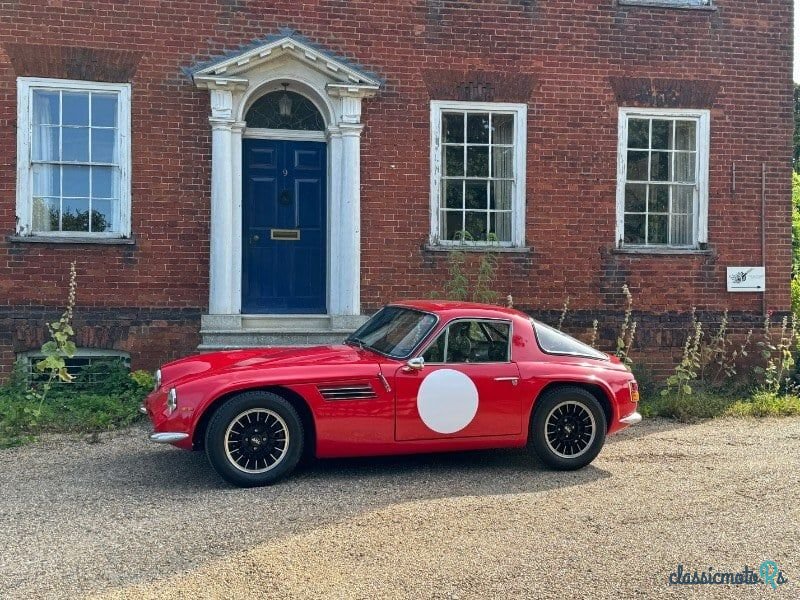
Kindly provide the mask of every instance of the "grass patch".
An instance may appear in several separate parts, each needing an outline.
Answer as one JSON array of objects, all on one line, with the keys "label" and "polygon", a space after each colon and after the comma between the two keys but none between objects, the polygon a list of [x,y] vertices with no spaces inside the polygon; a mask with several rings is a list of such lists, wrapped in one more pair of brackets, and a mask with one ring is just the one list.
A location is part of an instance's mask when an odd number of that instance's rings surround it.
[{"label": "grass patch", "polygon": [[119,361],[96,363],[83,371],[74,384],[59,384],[53,388],[41,406],[41,414],[35,415],[31,410],[38,407],[38,401],[31,399],[27,393],[27,383],[21,373],[15,373],[10,382],[0,387],[0,448],[19,446],[34,440],[37,435],[44,433],[96,433],[127,427],[142,416],[137,409],[152,387],[152,378],[141,373],[129,373],[126,367]]},{"label": "grass patch", "polygon": [[640,411],[644,417],[663,417],[675,419],[682,422],[692,422],[700,420],[721,417],[779,417],[800,415],[800,397],[790,394],[777,394],[761,391],[749,393],[735,392],[697,391],[681,399],[673,396],[663,396],[656,394],[647,397],[640,403]]}]

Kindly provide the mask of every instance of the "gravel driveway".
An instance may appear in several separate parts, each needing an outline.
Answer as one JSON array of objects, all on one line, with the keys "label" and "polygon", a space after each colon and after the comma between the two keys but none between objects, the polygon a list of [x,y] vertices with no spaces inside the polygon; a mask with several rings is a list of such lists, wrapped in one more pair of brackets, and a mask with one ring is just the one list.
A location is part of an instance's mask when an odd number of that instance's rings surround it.
[{"label": "gravel driveway", "polygon": [[[664,421],[648,421],[613,438],[592,466],[575,473],[547,472],[521,451],[498,451],[448,455],[316,462],[276,487],[248,490],[228,488],[207,466],[204,455],[149,444],[143,428],[134,428],[93,444],[74,438],[52,437],[27,447],[0,452],[0,598],[84,597],[145,598],[243,597],[252,598],[527,598],[766,597],[800,598],[800,419],[726,420],[686,426]],[[668,575],[681,563],[689,568],[739,571],[746,565],[757,568],[765,558],[777,561],[789,582],[774,591],[766,586],[667,586]]]}]

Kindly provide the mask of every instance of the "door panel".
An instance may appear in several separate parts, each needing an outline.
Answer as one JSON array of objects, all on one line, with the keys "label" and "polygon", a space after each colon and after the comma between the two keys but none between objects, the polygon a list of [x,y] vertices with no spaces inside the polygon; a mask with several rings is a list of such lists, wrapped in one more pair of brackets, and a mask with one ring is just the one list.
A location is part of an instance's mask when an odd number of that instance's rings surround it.
[{"label": "door panel", "polygon": [[326,313],[326,144],[317,142],[299,142],[264,140],[244,140],[243,145],[243,256],[242,311],[248,313]]},{"label": "door panel", "polygon": [[[508,435],[521,434],[521,413],[522,401],[519,382],[520,373],[516,363],[454,363],[450,364],[427,365],[420,371],[406,372],[404,367],[399,368],[395,378],[396,400],[396,437],[397,441]],[[474,409],[473,392],[477,397],[477,410]]]}]

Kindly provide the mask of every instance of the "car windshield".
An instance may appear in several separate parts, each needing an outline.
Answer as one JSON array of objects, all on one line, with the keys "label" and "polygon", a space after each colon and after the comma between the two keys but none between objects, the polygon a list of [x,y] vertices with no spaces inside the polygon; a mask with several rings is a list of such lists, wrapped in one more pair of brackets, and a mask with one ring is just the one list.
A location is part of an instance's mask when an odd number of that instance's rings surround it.
[{"label": "car windshield", "polygon": [[608,356],[601,352],[560,331],[535,320],[531,319],[539,345],[544,352],[552,354],[571,355],[606,360],[608,360]]},{"label": "car windshield", "polygon": [[437,319],[435,315],[406,308],[390,306],[382,309],[345,341],[349,343],[355,343],[389,357],[401,359],[409,356],[435,326]]}]

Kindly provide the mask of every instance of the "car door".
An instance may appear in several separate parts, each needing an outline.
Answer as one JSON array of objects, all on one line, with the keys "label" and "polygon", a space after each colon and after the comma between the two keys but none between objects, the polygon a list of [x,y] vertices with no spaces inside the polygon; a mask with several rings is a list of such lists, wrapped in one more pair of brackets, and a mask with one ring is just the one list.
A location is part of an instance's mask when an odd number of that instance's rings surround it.
[{"label": "car door", "polygon": [[424,359],[424,367],[414,368],[404,364],[395,374],[396,405],[396,440],[401,441],[488,436],[512,435],[521,433],[521,411],[522,401],[519,383],[520,373],[511,356],[512,322],[498,319],[459,319],[452,322],[424,349],[416,356]]}]

